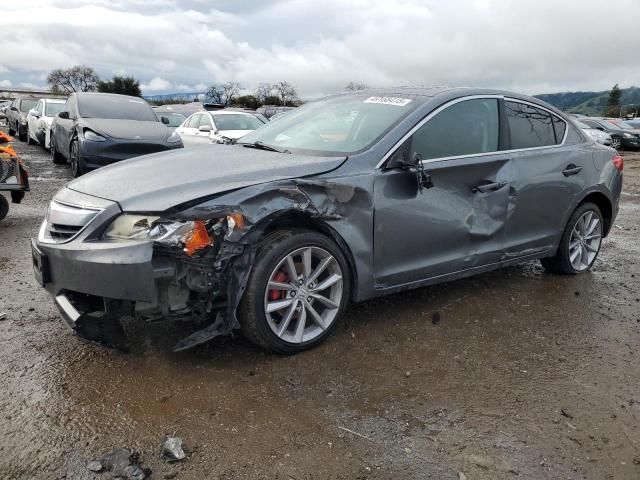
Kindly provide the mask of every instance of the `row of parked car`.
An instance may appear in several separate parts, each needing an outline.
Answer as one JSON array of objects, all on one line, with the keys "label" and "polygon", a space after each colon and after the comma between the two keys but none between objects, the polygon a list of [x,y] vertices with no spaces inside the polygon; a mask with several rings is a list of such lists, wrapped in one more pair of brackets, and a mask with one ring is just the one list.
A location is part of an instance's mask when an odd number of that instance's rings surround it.
[{"label": "row of parked car", "polygon": [[640,149],[640,119],[627,119],[599,117],[590,117],[574,114],[574,119],[579,126],[596,141],[605,145],[611,146],[616,149],[635,150]]},{"label": "row of parked car", "polygon": [[[6,109],[6,122],[10,135],[17,135],[20,140],[41,145],[50,152],[54,163],[70,163],[74,176],[79,176],[88,171],[131,157],[173,149],[215,143],[231,143],[270,121],[262,112],[243,109],[219,109],[207,110],[197,107],[197,111],[187,116],[170,106],[152,108],[143,98],[103,93],[73,93],[67,98],[16,98]],[[281,115],[287,112],[274,110],[269,112],[272,116]]]}]

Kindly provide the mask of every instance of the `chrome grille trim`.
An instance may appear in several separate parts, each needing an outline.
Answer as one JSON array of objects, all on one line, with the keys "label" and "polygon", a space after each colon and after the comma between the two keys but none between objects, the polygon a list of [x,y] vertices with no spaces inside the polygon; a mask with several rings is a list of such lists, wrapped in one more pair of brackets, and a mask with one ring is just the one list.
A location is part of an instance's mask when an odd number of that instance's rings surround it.
[{"label": "chrome grille trim", "polygon": [[61,202],[54,199],[50,202],[46,217],[40,230],[39,240],[43,243],[51,243],[55,244],[67,242],[72,240],[103,210],[98,208],[79,206]]}]

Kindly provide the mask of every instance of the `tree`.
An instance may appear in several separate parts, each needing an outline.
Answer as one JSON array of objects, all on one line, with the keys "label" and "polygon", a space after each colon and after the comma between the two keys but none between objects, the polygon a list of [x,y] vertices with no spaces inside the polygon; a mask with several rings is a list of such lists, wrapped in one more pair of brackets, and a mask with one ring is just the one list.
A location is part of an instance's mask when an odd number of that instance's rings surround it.
[{"label": "tree", "polygon": [[615,117],[619,116],[620,112],[620,101],[622,93],[617,83],[609,93],[609,95],[605,111],[605,116]]},{"label": "tree", "polygon": [[267,99],[271,96],[274,90],[272,85],[268,83],[260,83],[254,95],[258,102],[262,104],[268,104]]},{"label": "tree", "polygon": [[258,102],[257,98],[253,95],[244,95],[240,96],[234,98],[234,104],[247,108],[256,109],[262,105]]},{"label": "tree", "polygon": [[298,99],[297,93],[295,89],[292,85],[285,81],[281,81],[273,85],[273,89],[280,99],[282,105],[293,105],[294,101]]},{"label": "tree", "polygon": [[213,103],[222,104],[223,102],[222,98],[224,92],[220,86],[213,85],[206,91],[206,99],[211,101]]},{"label": "tree", "polygon": [[131,77],[117,76],[113,76],[112,80],[106,81],[97,81],[97,89],[99,92],[120,94],[134,96],[141,96],[140,82]]},{"label": "tree", "polygon": [[369,87],[365,84],[361,82],[357,81],[356,82],[352,81],[346,85],[345,90],[348,91],[358,91],[368,89]]},{"label": "tree", "polygon": [[67,69],[56,69],[51,71],[47,78],[47,80],[53,93],[62,94],[70,94],[74,92],[80,92],[95,91],[99,78],[94,69],[85,65],[78,65]]},{"label": "tree", "polygon": [[229,81],[223,84],[222,87],[222,97],[223,103],[225,107],[231,104],[234,97],[238,95],[240,89],[240,85],[236,82]]}]

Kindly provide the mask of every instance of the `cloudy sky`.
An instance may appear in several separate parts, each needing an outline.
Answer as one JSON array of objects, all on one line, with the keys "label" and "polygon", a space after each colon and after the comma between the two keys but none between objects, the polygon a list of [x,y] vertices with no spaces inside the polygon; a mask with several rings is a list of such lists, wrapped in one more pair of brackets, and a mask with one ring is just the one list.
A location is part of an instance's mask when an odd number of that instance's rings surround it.
[{"label": "cloudy sky", "polygon": [[2,35],[0,62],[0,86],[44,86],[49,70],[83,63],[94,67],[102,78],[118,74],[133,75],[143,83],[143,94],[201,90],[213,83],[235,80],[249,91],[259,83],[286,80],[295,85],[303,99],[340,90],[352,79],[372,86],[411,85],[493,86],[532,94],[568,90],[606,90],[615,82],[623,86],[640,85],[640,0],[616,0],[614,16],[601,0],[228,0],[25,0],[2,3]]}]

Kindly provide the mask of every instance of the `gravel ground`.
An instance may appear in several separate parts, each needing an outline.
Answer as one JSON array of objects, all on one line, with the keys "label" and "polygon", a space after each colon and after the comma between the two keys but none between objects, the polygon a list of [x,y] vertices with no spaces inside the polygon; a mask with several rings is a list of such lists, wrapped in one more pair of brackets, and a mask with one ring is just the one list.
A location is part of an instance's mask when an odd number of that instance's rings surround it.
[{"label": "gravel ground", "polygon": [[[53,165],[43,149],[17,142],[17,148],[31,170],[33,191],[0,222],[0,315],[0,402],[0,479],[80,479],[111,478],[85,469],[88,462],[115,447],[136,448],[155,478],[204,479],[459,479],[640,479],[640,287],[639,282],[640,154],[627,154],[621,211],[592,273],[575,277],[547,275],[537,262],[352,306],[338,331],[319,348],[293,357],[265,355],[239,337],[219,339],[188,352],[172,354],[150,341],[133,353],[126,354],[80,342],[59,320],[52,301],[32,277],[28,239],[35,235],[50,198],[70,177],[68,168]],[[166,433],[183,437],[189,456],[181,463],[167,464],[160,457],[160,445]]]}]

